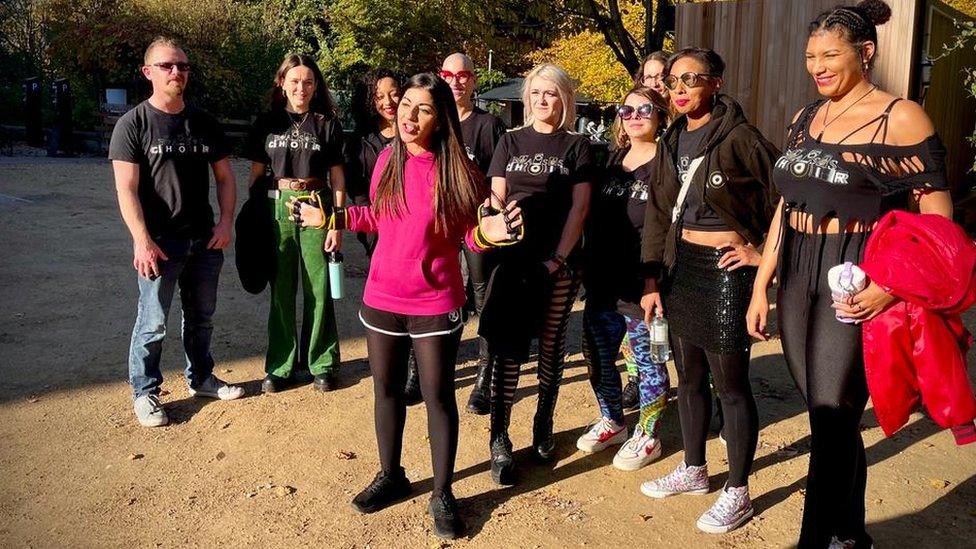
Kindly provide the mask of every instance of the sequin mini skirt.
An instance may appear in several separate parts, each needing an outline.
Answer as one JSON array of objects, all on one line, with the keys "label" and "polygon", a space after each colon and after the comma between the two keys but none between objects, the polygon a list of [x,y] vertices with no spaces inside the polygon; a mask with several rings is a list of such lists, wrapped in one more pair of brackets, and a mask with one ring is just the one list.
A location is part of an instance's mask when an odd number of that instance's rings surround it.
[{"label": "sequin mini skirt", "polygon": [[755,267],[742,267],[733,271],[718,268],[718,263],[725,251],[710,247],[679,241],[675,263],[671,272],[669,288],[665,293],[665,308],[671,333],[708,351],[721,354],[734,354],[750,349],[751,339],[747,331],[745,319],[757,270]]}]

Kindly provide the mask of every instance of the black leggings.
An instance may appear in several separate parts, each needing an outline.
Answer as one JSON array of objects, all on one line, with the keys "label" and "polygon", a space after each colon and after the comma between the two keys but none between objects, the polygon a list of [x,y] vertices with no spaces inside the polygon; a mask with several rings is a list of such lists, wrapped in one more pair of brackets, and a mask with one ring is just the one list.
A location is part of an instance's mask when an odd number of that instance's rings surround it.
[{"label": "black leggings", "polygon": [[811,450],[799,547],[820,548],[827,546],[831,537],[836,536],[841,540],[855,540],[857,547],[870,547],[871,541],[865,530],[866,458],[859,425],[868,399],[860,326],[842,323],[835,319],[827,277],[830,268],[845,261],[859,263],[867,237],[865,233],[830,235],[807,235],[786,228],[780,260],[780,283],[777,302],[779,324],[784,352],[791,373],[807,404],[811,433]]},{"label": "black leggings", "polygon": [[408,357],[412,343],[419,371],[421,389],[428,416],[428,431],[434,476],[433,481],[433,493],[450,492],[457,449],[459,420],[455,394],[454,378],[457,354],[461,336],[460,330],[444,335],[414,338],[390,335],[367,329],[367,347],[375,394],[374,411],[375,429],[382,470],[391,474],[400,467],[403,433],[406,415],[404,394]]},{"label": "black leggings", "polygon": [[[566,334],[569,318],[581,280],[578,272],[564,271],[554,279],[548,305],[539,337],[538,382],[538,401],[534,428],[550,430],[564,366]],[[491,417],[491,438],[507,433],[520,373],[520,363],[512,360],[499,358],[493,365]]]},{"label": "black leggings", "polygon": [[700,466],[705,464],[705,446],[712,410],[712,393],[709,383],[709,371],[724,414],[723,435],[727,443],[729,470],[728,487],[746,487],[753,462],[758,436],[758,411],[749,380],[750,353],[748,349],[736,354],[721,354],[710,352],[679,337],[675,337],[673,342],[674,358],[679,379],[678,392],[678,403],[686,465]]}]

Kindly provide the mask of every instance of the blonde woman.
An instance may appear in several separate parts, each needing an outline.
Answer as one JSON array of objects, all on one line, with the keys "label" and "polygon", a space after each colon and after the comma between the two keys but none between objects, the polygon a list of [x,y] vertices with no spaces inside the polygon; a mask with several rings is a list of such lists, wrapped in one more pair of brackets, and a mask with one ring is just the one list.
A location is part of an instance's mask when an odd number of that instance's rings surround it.
[{"label": "blonde woman", "polygon": [[495,209],[513,200],[522,208],[526,230],[519,245],[498,249],[498,265],[492,274],[480,325],[480,333],[487,340],[490,352],[496,357],[492,377],[491,428],[491,472],[493,480],[500,484],[514,484],[512,448],[507,429],[521,364],[527,361],[531,339],[539,338],[539,395],[533,430],[533,451],[539,460],[548,461],[553,453],[553,415],[562,373],[567,322],[580,282],[579,243],[590,202],[591,158],[589,139],[571,132],[576,116],[574,85],[564,70],[552,64],[543,64],[532,70],[525,79],[522,96],[526,111],[526,125],[503,136],[495,150],[489,171]]}]

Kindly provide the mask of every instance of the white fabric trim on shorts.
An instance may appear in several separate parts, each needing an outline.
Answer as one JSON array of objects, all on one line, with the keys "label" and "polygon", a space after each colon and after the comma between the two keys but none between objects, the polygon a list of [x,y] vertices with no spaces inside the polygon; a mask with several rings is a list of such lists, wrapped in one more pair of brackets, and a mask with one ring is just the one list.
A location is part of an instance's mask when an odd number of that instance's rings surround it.
[{"label": "white fabric trim on shorts", "polygon": [[361,311],[359,311],[358,315],[361,322],[366,328],[382,334],[400,337],[407,336],[416,339],[450,334],[464,328],[464,322],[459,322],[459,324],[450,330],[422,333],[424,334],[412,334],[408,332],[394,332],[382,329],[371,325],[363,318]]}]

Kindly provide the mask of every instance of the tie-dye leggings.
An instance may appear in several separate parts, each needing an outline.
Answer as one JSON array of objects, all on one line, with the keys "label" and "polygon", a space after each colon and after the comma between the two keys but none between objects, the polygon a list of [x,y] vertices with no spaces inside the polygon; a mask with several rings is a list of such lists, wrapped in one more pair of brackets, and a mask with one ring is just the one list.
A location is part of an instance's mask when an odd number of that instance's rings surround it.
[{"label": "tie-dye leggings", "polygon": [[603,416],[620,423],[624,422],[621,398],[621,379],[615,364],[622,341],[628,341],[622,350],[629,369],[632,362],[635,366],[638,379],[640,411],[638,424],[648,436],[657,437],[659,420],[665,408],[669,383],[668,371],[665,364],[655,364],[650,357],[650,342],[649,331],[642,319],[628,317],[616,311],[595,311],[588,308],[584,311],[583,326],[583,351],[588,367],[589,377]]}]

